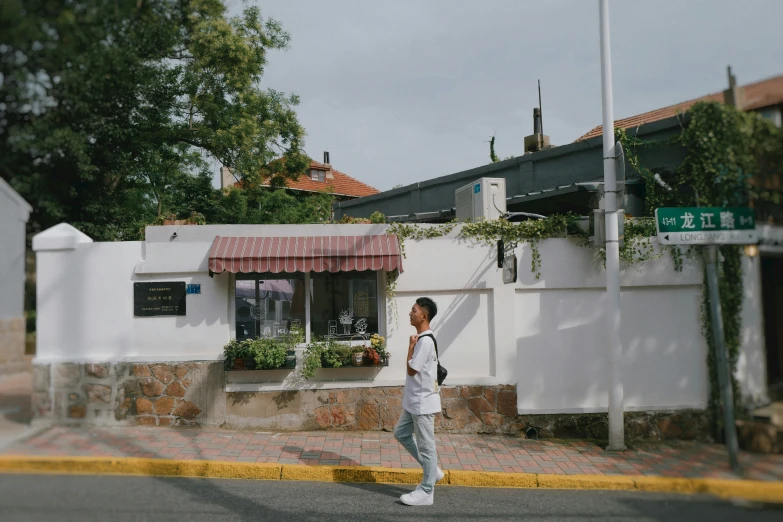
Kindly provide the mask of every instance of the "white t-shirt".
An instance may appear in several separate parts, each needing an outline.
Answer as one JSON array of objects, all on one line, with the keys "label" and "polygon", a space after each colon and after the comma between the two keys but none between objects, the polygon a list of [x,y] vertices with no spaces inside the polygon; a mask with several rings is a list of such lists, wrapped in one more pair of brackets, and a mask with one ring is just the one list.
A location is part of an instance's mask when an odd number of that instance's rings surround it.
[{"label": "white t-shirt", "polygon": [[432,334],[431,329],[421,333],[414,349],[412,357],[408,363],[411,368],[418,372],[413,376],[407,374],[403,398],[403,408],[412,414],[418,415],[438,413],[442,410],[437,379],[437,358],[434,343],[432,337],[421,337],[427,334]]}]

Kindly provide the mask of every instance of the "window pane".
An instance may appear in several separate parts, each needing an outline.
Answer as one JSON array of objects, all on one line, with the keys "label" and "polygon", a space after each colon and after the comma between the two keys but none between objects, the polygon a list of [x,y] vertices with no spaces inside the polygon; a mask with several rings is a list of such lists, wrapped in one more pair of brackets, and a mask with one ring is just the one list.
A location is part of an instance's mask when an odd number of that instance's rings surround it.
[{"label": "window pane", "polygon": [[377,273],[373,271],[363,272],[313,273],[312,278],[311,329],[314,336],[332,335],[348,339],[354,335],[370,335],[378,332]]},{"label": "window pane", "polygon": [[259,337],[277,337],[286,333],[295,325],[303,332],[305,323],[305,291],[303,274],[237,274],[235,291],[236,313],[236,339],[241,340]]}]

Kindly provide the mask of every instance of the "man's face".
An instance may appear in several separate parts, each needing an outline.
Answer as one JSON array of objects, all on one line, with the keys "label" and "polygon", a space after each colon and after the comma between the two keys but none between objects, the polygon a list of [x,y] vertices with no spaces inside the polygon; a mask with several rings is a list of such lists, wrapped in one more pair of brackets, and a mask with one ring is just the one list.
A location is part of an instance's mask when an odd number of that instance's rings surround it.
[{"label": "man's face", "polygon": [[418,327],[426,318],[426,311],[419,306],[418,304],[414,304],[409,314],[410,320],[410,324],[415,327]]}]

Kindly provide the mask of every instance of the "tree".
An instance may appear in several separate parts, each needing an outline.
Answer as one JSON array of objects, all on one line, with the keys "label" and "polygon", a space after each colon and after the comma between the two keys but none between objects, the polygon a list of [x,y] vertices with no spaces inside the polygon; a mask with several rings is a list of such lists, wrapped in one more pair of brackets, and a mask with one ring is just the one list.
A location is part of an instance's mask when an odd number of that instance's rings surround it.
[{"label": "tree", "polygon": [[[170,191],[186,192],[203,185],[201,156],[212,156],[250,181],[267,175],[275,187],[304,171],[308,162],[301,151],[304,133],[293,110],[299,98],[260,87],[268,51],[287,48],[289,37],[275,20],[263,20],[257,8],[246,9],[242,17],[227,20],[225,6],[220,0],[78,0],[67,4],[53,0],[6,0],[0,10],[0,28],[4,42],[0,47],[0,173],[34,206],[31,233],[66,220],[97,240],[133,239],[139,226],[163,212]],[[214,194],[207,191],[191,199],[213,201]]]}]

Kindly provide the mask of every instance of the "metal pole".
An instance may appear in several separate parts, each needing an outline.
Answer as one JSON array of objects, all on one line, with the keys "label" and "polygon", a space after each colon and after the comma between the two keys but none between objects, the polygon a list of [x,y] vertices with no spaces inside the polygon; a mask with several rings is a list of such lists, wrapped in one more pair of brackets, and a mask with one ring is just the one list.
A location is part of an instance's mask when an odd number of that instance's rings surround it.
[{"label": "metal pole", "polygon": [[734,417],[734,411],[733,392],[729,374],[724,338],[724,334],[721,305],[718,287],[717,263],[718,247],[712,245],[704,247],[704,254],[706,267],[711,319],[713,332],[713,340],[715,352],[718,378],[723,406],[725,441],[728,450],[730,466],[735,473],[740,473],[738,458],[738,442]]},{"label": "metal pole", "polygon": [[619,239],[617,201],[617,186],[615,174],[615,149],[610,41],[609,14],[608,0],[599,0],[600,24],[600,41],[602,84],[604,187],[604,198],[606,241],[607,305],[606,313],[609,355],[609,386],[608,409],[609,441],[608,450],[620,451],[625,449],[624,438],[622,352],[620,333],[621,320],[619,266]]}]

